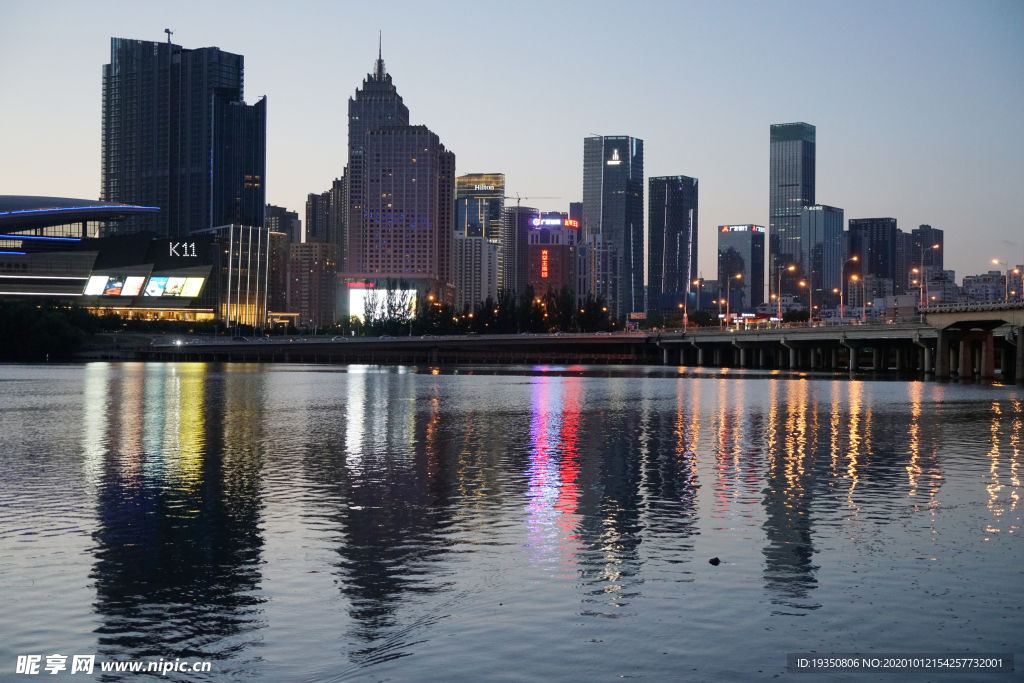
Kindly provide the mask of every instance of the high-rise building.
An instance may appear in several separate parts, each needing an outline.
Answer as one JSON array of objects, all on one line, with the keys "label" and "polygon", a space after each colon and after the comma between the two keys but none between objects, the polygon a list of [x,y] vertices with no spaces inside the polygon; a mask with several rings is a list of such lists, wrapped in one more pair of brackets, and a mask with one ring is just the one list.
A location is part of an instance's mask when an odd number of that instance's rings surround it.
[{"label": "high-rise building", "polygon": [[579,300],[585,298],[588,294],[608,302],[613,292],[619,292],[618,269],[620,261],[613,245],[604,241],[601,235],[585,235],[581,233],[579,237],[581,241],[577,245],[577,261],[576,274],[577,280],[576,295]]},{"label": "high-rise building", "polygon": [[764,280],[765,227],[747,224],[718,226],[718,277],[720,282],[729,282],[728,291],[732,307],[748,311],[752,311],[763,302]]},{"label": "high-rise building", "polygon": [[354,272],[375,277],[419,278],[436,281],[433,289],[446,297],[445,288],[453,281],[452,258],[454,230],[454,154],[446,149],[437,136],[424,126],[382,126],[366,132],[363,147],[366,154],[363,175],[365,187],[363,203],[365,215],[361,217],[355,238],[349,243],[359,247],[350,253],[350,266]]},{"label": "high-rise building", "polygon": [[500,173],[469,174],[456,177],[456,212],[455,233],[469,236],[481,236],[495,244],[500,241],[501,224],[504,206],[505,184],[505,175]]},{"label": "high-rise building", "polygon": [[598,136],[584,139],[583,220],[584,235],[602,235],[604,242],[609,243],[618,261],[616,268],[617,291],[610,292],[608,303],[611,316],[615,319],[644,310],[644,200],[643,141],[629,136]]},{"label": "high-rise building", "polygon": [[799,294],[797,280],[787,269],[800,254],[799,236],[802,207],[815,205],[816,127],[805,123],[771,124],[770,131],[769,245],[769,267],[771,287],[777,287],[779,268],[784,269],[782,281],[782,294]]},{"label": "high-rise building", "polygon": [[546,214],[531,220],[531,228],[528,234],[527,281],[538,297],[550,292],[558,293],[566,286],[575,298],[577,283],[577,244],[580,233],[578,223],[566,215],[556,216]]},{"label": "high-rise building", "polygon": [[924,224],[911,231],[912,242],[910,256],[910,262],[911,268],[926,269],[930,271],[941,272],[944,268],[944,231]]},{"label": "high-rise building", "polygon": [[500,278],[499,286],[503,291],[517,295],[522,295],[528,284],[528,256],[529,232],[532,226],[532,219],[540,217],[537,209],[519,206],[505,207],[502,225],[502,233],[499,254]]},{"label": "high-rise building", "polygon": [[321,327],[333,324],[335,319],[336,277],[336,245],[320,242],[307,242],[299,244],[292,244],[290,248],[289,289],[289,309],[299,313],[298,321],[300,326],[309,327]]},{"label": "high-rise building", "polygon": [[108,234],[150,231],[161,237],[182,237],[199,230],[230,224],[263,227],[265,194],[266,98],[247,106],[243,98],[243,57],[214,48],[186,49],[171,43],[111,38],[111,62],[103,67],[102,106],[101,198],[106,201],[161,208],[157,213],[134,216],[102,229]]},{"label": "high-rise building", "polygon": [[860,273],[896,281],[898,231],[896,218],[867,218],[865,219],[850,219],[848,223],[852,253],[846,257],[858,256]]},{"label": "high-rise building", "polygon": [[893,275],[894,285],[894,295],[901,295],[906,293],[914,277],[912,272],[913,235],[898,229],[896,231],[895,255]]},{"label": "high-rise building", "polygon": [[670,176],[649,178],[648,239],[648,311],[676,309],[681,302],[688,307],[696,302],[696,297],[690,300],[691,284],[698,275],[698,179],[686,176]]},{"label": "high-rise building", "polygon": [[347,202],[348,180],[347,173],[343,173],[342,177],[334,179],[330,192],[330,199],[328,220],[327,241],[337,247],[337,266],[339,271],[347,270],[348,258],[348,206]]},{"label": "high-rise building", "polygon": [[570,202],[569,207],[569,218],[578,222],[578,223],[582,228],[583,222],[583,202]]},{"label": "high-rise building", "polygon": [[797,268],[794,274],[798,281],[804,281],[807,285],[799,288],[798,299],[812,305],[819,310],[824,307],[832,308],[838,305],[840,297],[838,291],[842,287],[843,241],[844,211],[839,208],[822,205],[805,206],[801,212],[799,238],[800,256],[792,262]]},{"label": "high-rise building", "polygon": [[455,302],[456,310],[461,311],[468,307],[471,312],[475,306],[489,297],[496,299],[498,294],[498,256],[499,244],[489,242],[483,235],[470,236],[457,233],[454,237],[454,268]]},{"label": "high-rise building", "polygon": [[348,104],[349,126],[348,162],[345,173],[348,179],[347,197],[349,241],[348,254],[348,271],[358,271],[366,265],[363,239],[368,235],[364,225],[368,219],[366,203],[368,196],[366,165],[368,159],[366,149],[367,137],[370,132],[382,126],[406,126],[409,122],[409,112],[385,68],[380,52],[372,70]]},{"label": "high-rise building", "polygon": [[311,242],[328,243],[331,200],[331,191],[320,193],[312,193],[307,196],[305,216],[305,232],[303,242]]},{"label": "high-rise building", "polygon": [[286,237],[289,243],[294,243],[301,242],[301,222],[297,212],[293,212],[283,207],[268,204],[266,207],[265,218],[265,227],[272,232],[283,233]]}]

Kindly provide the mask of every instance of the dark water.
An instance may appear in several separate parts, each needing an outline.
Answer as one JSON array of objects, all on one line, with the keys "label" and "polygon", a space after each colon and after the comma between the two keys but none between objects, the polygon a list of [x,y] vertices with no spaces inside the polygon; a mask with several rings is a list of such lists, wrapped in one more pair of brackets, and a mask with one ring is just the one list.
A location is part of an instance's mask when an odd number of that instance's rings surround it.
[{"label": "dark water", "polygon": [[1024,544],[1021,531],[1024,392],[1011,387],[775,378],[679,378],[659,369],[588,376],[537,369],[502,375],[393,368],[100,363],[66,367],[0,366],[0,676],[12,678],[17,654],[96,653],[98,659],[212,659],[211,674],[167,675],[172,680],[367,681],[608,681],[631,677],[652,680],[1022,680],[1022,661],[1014,674],[817,675],[784,673],[789,652],[1024,652]]}]

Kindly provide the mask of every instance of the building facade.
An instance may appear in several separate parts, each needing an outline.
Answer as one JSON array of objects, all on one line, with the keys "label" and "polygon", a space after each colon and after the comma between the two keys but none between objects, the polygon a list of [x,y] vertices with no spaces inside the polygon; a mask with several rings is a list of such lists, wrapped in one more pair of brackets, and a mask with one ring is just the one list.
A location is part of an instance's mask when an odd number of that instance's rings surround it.
[{"label": "building facade", "polygon": [[696,297],[691,297],[692,281],[698,277],[698,179],[684,176],[670,176],[649,178],[647,310],[651,312],[676,308],[681,301],[688,307],[696,302]]},{"label": "building facade", "polygon": [[543,296],[550,292],[556,294],[566,287],[576,298],[577,278],[577,246],[579,231],[578,222],[567,217],[546,215],[532,219],[531,228],[528,234],[527,281],[537,296]]},{"label": "building facade", "polygon": [[601,235],[619,260],[616,266],[617,291],[609,292],[608,307],[613,320],[645,310],[644,281],[644,195],[643,140],[628,136],[597,136],[584,139],[583,207],[583,231],[586,236]]},{"label": "building facade", "polygon": [[382,126],[407,126],[409,122],[409,111],[398,94],[391,75],[387,73],[380,52],[373,69],[348,103],[349,133],[348,163],[345,170],[345,176],[348,180],[346,197],[348,218],[349,243],[347,251],[348,271],[359,271],[366,263],[366,247],[363,241],[367,235],[366,223],[368,219],[367,198],[369,177],[366,170],[367,154],[366,148],[368,133]]},{"label": "building facade", "polygon": [[467,308],[472,311],[476,305],[490,297],[495,300],[498,295],[498,244],[490,242],[482,235],[468,236],[458,233],[454,236],[455,306],[457,311],[462,311]]},{"label": "building facade", "polygon": [[472,237],[480,236],[495,244],[500,243],[501,226],[504,207],[505,183],[505,175],[500,173],[462,175],[456,178],[456,210],[455,233]]},{"label": "building facade", "polygon": [[293,212],[283,207],[267,204],[265,214],[265,227],[272,232],[284,234],[290,243],[302,242],[301,221],[297,212]]},{"label": "building facade", "polygon": [[843,286],[842,279],[844,210],[840,208],[822,205],[805,206],[801,212],[799,239],[799,258],[795,263],[797,276],[807,284],[797,297],[818,310],[822,308],[834,308],[839,302],[838,290]]},{"label": "building facade", "polygon": [[803,207],[815,205],[816,153],[816,126],[800,122],[770,125],[769,246],[769,270],[771,286],[778,287],[778,273],[782,269],[781,294],[798,294],[798,281],[787,268],[800,256],[800,221]]},{"label": "building facade", "polygon": [[731,308],[752,312],[764,301],[765,226],[747,225],[718,226],[718,265],[719,281],[731,283],[728,290]]},{"label": "building facade", "polygon": [[102,112],[101,197],[106,201],[161,208],[157,214],[136,216],[103,228],[105,235],[148,231],[160,237],[181,237],[227,223],[263,227],[265,199],[266,97],[249,106],[243,100],[243,57],[214,48],[186,49],[171,43],[111,38],[111,62],[103,67]]},{"label": "building facade", "polygon": [[851,251],[847,258],[857,255],[859,262],[859,272],[863,275],[868,275],[892,280],[895,284],[898,279],[897,270],[898,265],[897,252],[899,238],[896,218],[879,218],[850,219],[848,223]]},{"label": "building facade", "polygon": [[329,220],[331,212],[331,191],[320,193],[312,193],[307,196],[305,212],[305,231],[302,242],[316,242],[327,243],[329,235]]},{"label": "building facade", "polygon": [[503,291],[517,296],[523,294],[528,284],[528,254],[529,236],[533,220],[540,217],[538,210],[530,207],[512,206],[505,208],[503,217],[501,242],[499,246],[499,286]]},{"label": "building facade", "polygon": [[586,235],[580,234],[580,241],[577,245],[577,263],[576,274],[577,280],[576,293],[578,300],[590,295],[608,302],[611,295],[619,291],[618,273],[619,259],[613,245],[604,241],[601,235]]},{"label": "building facade", "polygon": [[911,231],[911,248],[909,256],[911,269],[917,268],[919,272],[925,269],[936,272],[944,270],[944,231],[933,227],[923,224]]},{"label": "building facade", "polygon": [[335,320],[336,296],[336,246],[325,242],[307,242],[290,245],[289,278],[289,310],[298,313],[298,325],[304,327],[322,327],[332,325]]}]

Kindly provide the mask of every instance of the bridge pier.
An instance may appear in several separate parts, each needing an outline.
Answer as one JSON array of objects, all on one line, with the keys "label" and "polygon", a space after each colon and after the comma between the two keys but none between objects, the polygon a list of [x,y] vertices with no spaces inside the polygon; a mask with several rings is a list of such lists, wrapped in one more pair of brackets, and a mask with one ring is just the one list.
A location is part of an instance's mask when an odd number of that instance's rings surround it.
[{"label": "bridge pier", "polygon": [[949,379],[951,362],[950,333],[945,329],[939,329],[937,335],[937,340],[935,364],[935,375],[936,379]]},{"label": "bridge pier", "polygon": [[763,369],[768,368],[767,351],[765,348],[759,348],[759,367]]},{"label": "bridge pier", "polygon": [[747,364],[747,349],[740,347],[739,350],[739,365],[741,368],[745,368]]},{"label": "bridge pier", "polygon": [[993,331],[989,331],[984,333],[981,343],[980,356],[980,378],[991,380],[995,378],[995,362],[994,358],[995,344]]},{"label": "bridge pier", "polygon": [[699,346],[697,352],[698,356],[697,365],[703,367],[706,365],[705,354],[705,349],[700,347]]},{"label": "bridge pier", "polygon": [[876,372],[880,371],[882,368],[882,358],[883,354],[882,352],[882,348],[876,346],[872,348],[872,370]]},{"label": "bridge pier", "polygon": [[973,351],[970,338],[968,337],[960,341],[959,345],[958,364],[958,371],[959,379],[963,380],[972,378],[973,372]]}]

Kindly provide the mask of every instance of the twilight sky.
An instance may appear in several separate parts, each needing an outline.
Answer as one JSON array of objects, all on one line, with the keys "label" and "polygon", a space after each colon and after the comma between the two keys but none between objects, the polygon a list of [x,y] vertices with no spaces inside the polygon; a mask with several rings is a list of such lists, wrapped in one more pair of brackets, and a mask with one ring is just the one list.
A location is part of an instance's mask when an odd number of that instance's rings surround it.
[{"label": "twilight sky", "polygon": [[174,42],[189,48],[216,46],[245,56],[247,102],[268,95],[267,201],[304,213],[305,194],[327,190],[345,164],[347,100],[371,68],[382,29],[384,60],[416,124],[427,124],[456,155],[458,172],[505,172],[509,191],[562,198],[528,203],[559,211],[581,198],[583,138],[589,134],[631,135],[644,139],[646,176],[686,174],[700,179],[700,270],[709,278],[716,275],[716,225],[728,223],[767,223],[769,124],[803,120],[817,126],[817,201],[845,209],[846,219],[892,215],[906,232],[924,222],[946,231],[946,266],[963,275],[987,271],[993,258],[1024,264],[1024,3],[1018,0],[802,2],[358,2],[48,2],[41,0],[1,0],[0,16],[0,193],[98,198],[100,177],[101,66],[109,61],[110,36],[164,41],[163,28],[175,30]]}]

